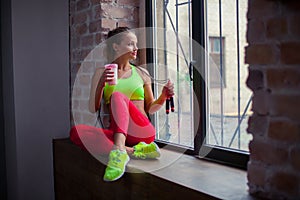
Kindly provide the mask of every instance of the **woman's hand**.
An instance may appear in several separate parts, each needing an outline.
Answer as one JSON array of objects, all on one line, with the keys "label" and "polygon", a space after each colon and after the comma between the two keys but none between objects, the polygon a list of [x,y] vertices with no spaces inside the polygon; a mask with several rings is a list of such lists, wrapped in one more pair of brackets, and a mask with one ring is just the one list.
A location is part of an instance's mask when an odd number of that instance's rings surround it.
[{"label": "woman's hand", "polygon": [[159,110],[168,98],[172,97],[174,94],[174,85],[169,79],[167,83],[163,88],[161,94],[156,100],[154,100],[152,90],[151,91],[151,86],[149,83],[145,88],[145,93],[146,101],[148,98],[148,102],[146,102],[146,112],[149,112],[147,113],[152,114]]},{"label": "woman's hand", "polygon": [[169,79],[167,83],[163,88],[162,90],[162,94],[165,99],[165,100],[173,96],[174,94],[174,85]]},{"label": "woman's hand", "polygon": [[89,102],[89,108],[90,112],[94,113],[98,111],[100,108],[103,91],[105,84],[105,82],[109,82],[109,81],[113,80],[114,75],[113,71],[109,68],[104,69],[102,68],[97,68],[93,76],[91,86]]},{"label": "woman's hand", "polygon": [[114,72],[110,69],[112,68],[109,67],[105,68],[100,78],[99,83],[100,86],[103,87],[105,86],[105,82],[109,82],[113,80],[114,78]]}]

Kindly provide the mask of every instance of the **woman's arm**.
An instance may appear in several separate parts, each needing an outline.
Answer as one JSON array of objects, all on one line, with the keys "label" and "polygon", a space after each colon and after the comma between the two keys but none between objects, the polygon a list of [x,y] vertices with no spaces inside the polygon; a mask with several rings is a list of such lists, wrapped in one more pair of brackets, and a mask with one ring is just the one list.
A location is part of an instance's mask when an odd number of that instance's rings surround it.
[{"label": "woman's arm", "polygon": [[146,113],[152,114],[159,110],[162,106],[166,100],[168,98],[174,95],[174,85],[169,79],[166,85],[164,86],[160,95],[156,100],[154,98],[152,89],[151,84],[151,77],[149,73],[146,68],[141,67],[137,67],[139,75],[141,76],[144,82],[144,87],[145,101],[144,99],[145,105],[145,109]]},{"label": "woman's arm", "polygon": [[91,86],[89,101],[89,108],[90,112],[94,113],[99,110],[101,105],[101,101],[105,84],[105,82],[111,80],[111,79],[113,76],[113,72],[110,71],[110,69],[98,68],[97,68],[94,74],[92,79]]},{"label": "woman's arm", "polygon": [[146,112],[150,114],[152,114],[159,110],[162,106],[166,100],[168,98],[174,95],[174,87],[173,83],[169,80],[167,84],[163,87],[162,91],[159,97],[155,100],[153,96],[153,92],[150,84],[146,84],[144,87],[145,95],[145,104]]}]

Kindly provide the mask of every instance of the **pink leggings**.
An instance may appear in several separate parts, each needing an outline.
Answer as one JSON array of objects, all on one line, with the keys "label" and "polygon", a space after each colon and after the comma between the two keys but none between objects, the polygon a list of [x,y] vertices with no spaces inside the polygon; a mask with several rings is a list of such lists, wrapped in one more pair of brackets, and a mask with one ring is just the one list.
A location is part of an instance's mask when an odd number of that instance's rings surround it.
[{"label": "pink leggings", "polygon": [[137,144],[142,141],[147,143],[151,143],[155,138],[155,129],[147,117],[141,113],[131,101],[123,94],[119,92],[114,92],[111,96],[110,111],[111,109],[111,121],[109,129],[97,128],[97,127],[81,124],[73,126],[70,131],[70,137],[71,141],[83,149],[88,151],[93,154],[108,154],[113,147],[114,143],[114,133],[123,133],[126,137],[126,146],[133,146]]}]

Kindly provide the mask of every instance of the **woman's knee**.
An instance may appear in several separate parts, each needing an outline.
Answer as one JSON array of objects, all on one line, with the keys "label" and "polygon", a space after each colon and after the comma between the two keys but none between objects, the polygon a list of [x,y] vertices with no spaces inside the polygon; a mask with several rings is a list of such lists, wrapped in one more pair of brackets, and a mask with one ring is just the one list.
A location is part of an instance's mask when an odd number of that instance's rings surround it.
[{"label": "woman's knee", "polygon": [[70,132],[70,137],[71,141],[77,141],[81,140],[82,135],[84,135],[90,133],[92,130],[95,131],[96,127],[93,127],[88,125],[82,124],[77,124],[79,125],[75,125],[71,127]]},{"label": "woman's knee", "polygon": [[128,99],[123,93],[116,91],[112,93],[111,98],[111,103],[112,101],[127,100]]}]

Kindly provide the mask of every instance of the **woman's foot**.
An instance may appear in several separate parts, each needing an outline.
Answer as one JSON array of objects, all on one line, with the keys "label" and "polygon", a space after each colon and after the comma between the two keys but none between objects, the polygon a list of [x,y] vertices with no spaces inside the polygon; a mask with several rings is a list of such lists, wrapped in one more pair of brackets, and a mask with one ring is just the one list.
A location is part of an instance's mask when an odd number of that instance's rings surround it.
[{"label": "woman's foot", "polygon": [[120,178],[124,174],[126,166],[130,159],[126,151],[122,151],[118,149],[114,150],[112,150],[109,155],[109,161],[105,171],[104,177],[104,181],[114,181]]},{"label": "woman's foot", "polygon": [[161,154],[160,151],[160,150],[156,143],[152,142],[149,144],[148,144],[144,142],[141,142],[139,143],[133,147],[134,151],[132,155],[133,157],[143,159],[152,159],[159,158]]}]

